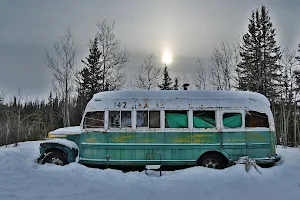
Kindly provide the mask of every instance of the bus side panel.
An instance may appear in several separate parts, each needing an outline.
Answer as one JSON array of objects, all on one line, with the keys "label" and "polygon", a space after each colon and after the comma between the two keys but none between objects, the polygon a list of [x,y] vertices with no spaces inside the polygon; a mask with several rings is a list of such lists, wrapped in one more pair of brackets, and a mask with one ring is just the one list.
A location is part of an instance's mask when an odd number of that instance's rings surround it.
[{"label": "bus side panel", "polygon": [[106,155],[105,146],[100,146],[96,144],[98,143],[105,143],[106,140],[108,135],[102,132],[82,132],[80,136],[80,148],[79,155],[80,153],[80,158],[93,159],[101,159],[105,160],[106,159]]},{"label": "bus side panel", "polygon": [[230,159],[235,160],[236,160],[240,157],[244,156],[247,154],[246,149],[246,139],[245,132],[243,131],[239,131],[229,130],[225,132],[222,132],[223,139],[222,144],[224,151],[228,154]]},{"label": "bus side panel", "polygon": [[251,158],[265,158],[271,155],[272,149],[272,135],[268,129],[264,130],[262,129],[260,130],[250,129],[246,131],[247,147],[247,156],[249,156]]},{"label": "bus side panel", "polygon": [[[216,132],[197,133],[185,132],[108,132],[104,133],[98,132],[92,132],[88,133],[82,134],[81,139],[82,145],[81,158],[82,162],[91,162],[95,164],[120,164],[124,165],[129,164],[135,165],[144,164],[148,164],[152,163],[159,164],[161,159],[163,164],[170,164],[174,165],[181,164],[195,164],[201,154],[207,151],[222,151],[220,143],[221,140],[220,133]],[[157,154],[158,151],[161,154]]]}]

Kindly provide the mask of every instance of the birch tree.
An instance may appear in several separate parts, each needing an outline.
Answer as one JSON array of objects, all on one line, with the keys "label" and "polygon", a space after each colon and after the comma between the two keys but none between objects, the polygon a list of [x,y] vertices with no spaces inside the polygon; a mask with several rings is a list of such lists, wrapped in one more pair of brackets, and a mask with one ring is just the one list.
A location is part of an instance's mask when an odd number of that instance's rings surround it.
[{"label": "birch tree", "polygon": [[70,98],[74,88],[74,78],[76,69],[75,68],[75,62],[76,50],[75,43],[73,35],[70,30],[69,27],[62,36],[54,43],[53,48],[53,54],[46,50],[46,64],[52,72],[53,77],[52,81],[53,89],[57,95],[63,102],[62,110],[63,126],[70,126]]},{"label": "birch tree", "polygon": [[155,57],[153,53],[144,59],[144,63],[141,66],[138,71],[135,75],[136,83],[136,88],[146,90],[151,90],[157,87],[158,84],[161,77],[161,69],[155,67],[155,62],[154,64],[155,58]]},{"label": "birch tree", "polygon": [[102,73],[101,82],[102,80],[102,87],[101,91],[106,91],[117,90],[121,88],[124,84],[126,80],[125,72],[124,68],[129,60],[129,53],[125,48],[121,48],[120,40],[117,39],[113,31],[114,29],[115,22],[110,23],[106,20],[102,20],[97,22],[96,24],[98,28],[97,35],[98,40],[99,50],[101,54],[99,59]]},{"label": "birch tree", "polygon": [[207,75],[205,70],[200,59],[197,59],[196,64],[197,64],[196,71],[194,75],[193,80],[195,87],[199,90],[205,90],[206,88]]},{"label": "birch tree", "polygon": [[233,83],[234,78],[233,74],[234,68],[234,57],[233,46],[231,46],[226,42],[222,42],[219,47],[215,47],[209,60],[209,72],[210,82],[215,90],[229,90],[233,88],[232,81]]},{"label": "birch tree", "polygon": [[282,121],[282,137],[283,143],[286,147],[288,144],[289,126],[291,122],[291,115],[294,108],[293,103],[295,100],[295,95],[294,93],[295,89],[294,87],[295,83],[294,76],[293,76],[295,68],[297,64],[296,56],[296,52],[295,50],[291,50],[288,48],[284,48],[282,51],[282,56],[279,63],[282,67],[283,81],[284,82],[279,85],[282,85],[281,99],[281,103]]}]

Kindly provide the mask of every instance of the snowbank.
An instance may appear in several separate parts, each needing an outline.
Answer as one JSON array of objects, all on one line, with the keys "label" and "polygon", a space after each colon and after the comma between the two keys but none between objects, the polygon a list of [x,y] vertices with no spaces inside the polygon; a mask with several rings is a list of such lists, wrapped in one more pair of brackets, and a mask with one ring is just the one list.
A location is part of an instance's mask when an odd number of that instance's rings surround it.
[{"label": "snowbank", "polygon": [[72,127],[66,127],[57,129],[49,132],[49,134],[54,135],[65,135],[72,134],[70,135],[76,134],[80,134],[81,130],[80,126],[74,126]]},{"label": "snowbank", "polygon": [[169,200],[201,199],[220,200],[250,200],[257,199],[288,200],[299,199],[300,193],[300,153],[299,149],[290,148],[284,149],[278,146],[277,151],[283,157],[277,166],[267,169],[259,168],[262,174],[257,173],[255,169],[251,168],[249,172],[245,172],[244,165],[238,165],[222,170],[216,170],[200,167],[195,167],[174,171],[164,171],[162,177],[158,177],[159,172],[153,172],[151,176],[147,176],[144,172],[132,172],[124,173],[118,170],[106,169],[105,170],[86,167],[77,163],[72,163],[64,167],[49,164],[41,165],[34,162],[39,155],[38,149],[41,141],[20,143],[19,147],[9,148],[0,147],[0,200],[11,200],[15,199],[22,200],[36,199],[51,200],[55,199],[66,200],[80,200],[85,199],[94,200],[98,199],[121,200],[128,199],[139,200],[158,199]]},{"label": "snowbank", "polygon": [[78,145],[74,142],[66,139],[62,139],[56,138],[57,139],[52,139],[41,142],[42,143],[56,143],[64,145],[70,148],[71,150],[72,148],[77,150],[79,149]]}]

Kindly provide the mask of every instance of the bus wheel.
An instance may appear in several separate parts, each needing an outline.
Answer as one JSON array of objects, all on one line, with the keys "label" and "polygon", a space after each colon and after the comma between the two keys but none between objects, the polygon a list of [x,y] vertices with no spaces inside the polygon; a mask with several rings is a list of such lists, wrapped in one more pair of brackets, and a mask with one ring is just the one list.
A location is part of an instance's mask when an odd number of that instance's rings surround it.
[{"label": "bus wheel", "polygon": [[197,163],[199,166],[203,166],[208,168],[219,169],[223,169],[227,167],[227,163],[228,163],[225,157],[220,153],[213,152],[209,152],[202,155],[199,159]]},{"label": "bus wheel", "polygon": [[62,166],[67,164],[67,160],[65,155],[61,152],[57,151],[53,151],[55,152],[50,152],[47,154],[46,155],[43,159],[42,164],[49,163],[50,163]]}]

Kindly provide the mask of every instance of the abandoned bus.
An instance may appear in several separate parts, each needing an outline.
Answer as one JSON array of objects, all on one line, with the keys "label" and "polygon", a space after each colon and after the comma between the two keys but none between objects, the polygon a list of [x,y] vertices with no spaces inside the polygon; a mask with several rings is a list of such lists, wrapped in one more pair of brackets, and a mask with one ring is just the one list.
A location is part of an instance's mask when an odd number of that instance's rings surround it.
[{"label": "abandoned bus", "polygon": [[115,91],[103,92],[95,94],[86,107],[80,127],[80,134],[74,134],[66,135],[66,139],[74,141],[78,145],[79,151],[72,149],[61,144],[49,143],[42,143],[40,149],[42,158],[49,162],[60,160],[59,164],[66,164],[75,160],[78,154],[79,162],[83,164],[116,165],[199,165],[212,168],[224,168],[241,157],[246,156],[255,159],[258,164],[274,164],[278,159],[275,150],[276,137],[274,120],[268,99],[264,96],[255,92],[233,91],[187,91]]}]

